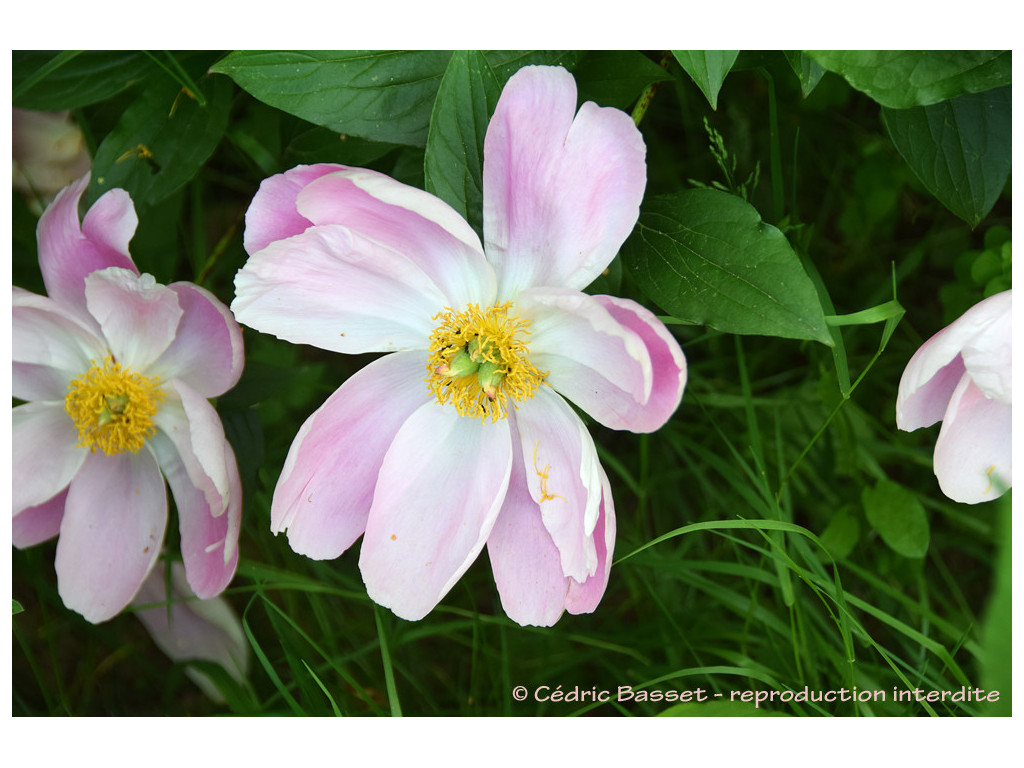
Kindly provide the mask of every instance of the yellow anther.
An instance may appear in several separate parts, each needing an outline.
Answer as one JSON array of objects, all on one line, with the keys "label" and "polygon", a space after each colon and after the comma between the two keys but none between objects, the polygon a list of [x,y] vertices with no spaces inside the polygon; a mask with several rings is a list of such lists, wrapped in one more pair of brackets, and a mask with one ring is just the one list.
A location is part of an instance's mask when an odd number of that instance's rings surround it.
[{"label": "yellow anther", "polygon": [[148,438],[155,434],[154,420],[158,404],[165,399],[157,377],[147,377],[124,369],[108,355],[100,366],[93,362],[89,370],[70,383],[65,401],[65,409],[75,424],[79,435],[79,446],[95,452],[98,448],[109,456],[127,451],[137,453]]},{"label": "yellow anther", "polygon": [[461,415],[496,421],[507,416],[509,407],[516,408],[516,403],[532,398],[548,373],[539,371],[529,360],[527,343],[523,336],[528,335],[529,321],[507,315],[513,303],[508,302],[482,311],[478,305],[470,304],[465,311],[457,312],[449,308],[433,317],[441,323],[431,335],[426,380],[430,390],[441,404],[451,403]]},{"label": "yellow anther", "polygon": [[535,444],[533,455],[533,462],[535,471],[540,478],[540,485],[541,497],[539,503],[556,498],[561,498],[564,502],[568,501],[564,497],[558,494],[549,494],[547,488],[547,482],[549,478],[548,474],[551,468],[550,464],[545,465],[543,470],[538,469],[537,464],[537,452],[540,441],[539,439]]}]

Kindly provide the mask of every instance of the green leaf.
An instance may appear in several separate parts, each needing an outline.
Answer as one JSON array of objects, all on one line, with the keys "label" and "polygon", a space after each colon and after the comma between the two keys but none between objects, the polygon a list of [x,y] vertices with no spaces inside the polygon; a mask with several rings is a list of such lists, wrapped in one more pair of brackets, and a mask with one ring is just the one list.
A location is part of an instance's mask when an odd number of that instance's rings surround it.
[{"label": "green leaf", "polygon": [[827,69],[843,76],[852,86],[886,107],[898,109],[929,105],[967,93],[978,93],[1011,83],[1011,53],[1007,51],[806,51],[806,53]]},{"label": "green leaf", "polygon": [[725,78],[735,62],[740,51],[672,51],[674,57],[680,65],[694,81],[705,95],[713,109],[717,110],[717,97]]},{"label": "green leaf", "polygon": [[492,70],[502,85],[520,68],[531,65],[560,66],[572,71],[577,67],[584,54],[582,51],[538,50],[540,51],[486,51],[485,55]]},{"label": "green leaf", "polygon": [[13,609],[12,616],[16,615],[24,611],[24,607],[16,600],[12,600],[13,605]]},{"label": "green leaf", "polygon": [[860,525],[856,516],[846,510],[842,510],[834,516],[820,536],[821,544],[835,560],[841,560],[849,555],[857,543],[860,532]]},{"label": "green leaf", "polygon": [[105,100],[150,76],[156,67],[151,58],[140,52],[67,51],[63,52],[29,51],[15,51],[12,55],[13,105],[20,108],[50,111],[79,108]]},{"label": "green leaf", "polygon": [[643,291],[664,309],[685,322],[704,324],[727,333],[754,334],[813,340],[832,346],[819,298],[796,253],[778,229],[763,222],[755,208],[739,198],[714,189],[696,189],[649,199],[644,205],[637,227],[623,246],[622,257]]},{"label": "green leaf", "polygon": [[447,51],[234,51],[215,64],[212,71],[227,75],[252,96],[274,107],[337,132],[384,142],[418,146],[424,146],[435,95],[451,54]]},{"label": "green leaf", "polygon": [[426,145],[424,165],[426,190],[448,203],[468,221],[482,237],[482,179],[483,145],[488,123],[502,88],[482,53],[461,51],[453,54],[443,77],[434,106]]},{"label": "green leaf", "polygon": [[166,78],[160,78],[144,91],[128,108],[98,148],[93,163],[93,173],[89,194],[90,203],[111,188],[122,188],[128,191],[137,205],[153,205],[167,198],[191,179],[214,151],[226,129],[233,91],[230,81],[212,77],[202,85],[208,102],[203,108],[176,83]]},{"label": "green leaf", "polygon": [[891,139],[903,158],[929,191],[952,212],[974,227],[987,215],[1001,194],[1011,169],[1011,86],[1006,86],[977,94],[970,93],[934,105],[902,110],[883,108],[882,117]]},{"label": "green leaf", "polygon": [[826,70],[813,59],[799,51],[785,51],[784,55],[800,81],[803,98],[808,97],[824,75]]},{"label": "green leaf", "polygon": [[585,55],[573,73],[579,87],[579,101],[593,101],[599,105],[625,109],[632,105],[648,85],[671,79],[671,75],[656,63],[637,51],[592,51]]},{"label": "green leaf", "polygon": [[862,502],[869,522],[890,548],[907,558],[923,558],[927,552],[930,538],[928,519],[922,504],[913,492],[894,482],[883,479],[878,482],[874,488],[865,488],[862,494]]}]

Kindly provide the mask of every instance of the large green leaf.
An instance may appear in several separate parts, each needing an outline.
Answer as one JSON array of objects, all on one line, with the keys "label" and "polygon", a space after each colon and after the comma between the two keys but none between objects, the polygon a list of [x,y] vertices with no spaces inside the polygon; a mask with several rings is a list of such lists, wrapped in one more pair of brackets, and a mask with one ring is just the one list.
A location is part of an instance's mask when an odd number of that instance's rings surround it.
[{"label": "large green leaf", "polygon": [[531,65],[561,66],[571,71],[576,68],[584,54],[582,51],[559,51],[555,50],[521,51],[500,50],[484,52],[488,62],[499,82],[502,86],[520,68]]},{"label": "large green leaf", "polygon": [[588,51],[574,71],[579,90],[580,101],[593,101],[600,105],[625,109],[635,102],[647,86],[653,83],[672,79],[669,73],[653,61],[637,51]]},{"label": "large green leaf", "polygon": [[178,83],[168,78],[161,78],[145,89],[124,113],[114,128],[98,147],[93,163],[93,172],[89,195],[90,202],[108,190],[117,187],[128,190],[136,204],[152,205],[165,199],[193,177],[213,152],[225,131],[234,88],[228,80],[211,78],[201,82],[206,105],[201,107],[197,100],[187,95]]},{"label": "large green leaf", "polygon": [[694,81],[705,95],[713,109],[717,109],[717,96],[726,76],[731,69],[740,51],[699,51],[672,51],[673,55],[681,66]]},{"label": "large green leaf", "polygon": [[966,93],[976,93],[1009,84],[1011,80],[1011,55],[1009,51],[807,51],[806,53],[827,69],[841,75],[856,89],[861,91],[885,107],[901,109],[932,104]]},{"label": "large green leaf", "polygon": [[482,175],[483,145],[488,123],[500,94],[501,86],[483,54],[463,51],[453,54],[443,77],[434,106],[426,146],[424,167],[426,190],[436,195],[453,207],[474,227],[478,234],[482,234]]},{"label": "large green leaf", "polygon": [[785,51],[784,55],[800,81],[802,95],[807,98],[825,74],[825,69],[813,59],[799,51]]},{"label": "large green leaf", "polygon": [[12,55],[13,105],[20,108],[50,111],[79,108],[105,100],[148,77],[156,68],[154,61],[143,52],[67,51],[63,52],[31,51],[15,51]]},{"label": "large green leaf", "polygon": [[912,491],[894,482],[882,479],[872,488],[865,488],[862,493],[862,502],[869,522],[882,538],[895,552],[910,558],[923,558],[927,552],[930,538],[928,521],[923,505]]},{"label": "large green leaf", "polygon": [[425,143],[434,98],[451,54],[447,51],[235,51],[217,63],[212,70],[229,76],[242,88],[261,101],[311,122],[342,133],[384,142],[421,146]]},{"label": "large green leaf", "polygon": [[622,256],[643,291],[668,312],[687,322],[706,325],[725,332],[815,340],[832,345],[818,296],[796,253],[780,230],[763,222],[755,208],[738,197],[714,189],[696,189],[650,199],[644,204],[638,225],[623,247]]},{"label": "large green leaf", "polygon": [[[235,51],[218,62],[212,70],[229,76],[241,87],[259,100],[298,117],[341,133],[377,141],[421,147],[425,145],[435,97],[451,56],[451,51]],[[576,53],[553,51],[498,51],[486,53],[487,59],[501,84],[519,68],[529,64],[562,64],[570,68],[580,58]]]},{"label": "large green leaf", "polygon": [[974,227],[987,215],[1003,190],[1011,169],[1011,85],[977,94],[970,93],[933,105],[903,110],[883,108],[882,117],[893,143],[914,172],[928,189],[951,211]]}]

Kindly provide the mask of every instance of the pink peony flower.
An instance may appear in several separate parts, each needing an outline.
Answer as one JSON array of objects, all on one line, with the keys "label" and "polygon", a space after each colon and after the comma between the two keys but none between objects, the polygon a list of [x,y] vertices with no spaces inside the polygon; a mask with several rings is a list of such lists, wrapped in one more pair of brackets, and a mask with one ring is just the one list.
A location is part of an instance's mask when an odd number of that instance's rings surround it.
[{"label": "pink peony flower", "polygon": [[635,224],[646,181],[645,146],[628,115],[587,102],[577,111],[573,76],[561,68],[527,67],[508,80],[488,128],[484,150],[484,246],[467,223],[440,199],[375,172],[334,165],[301,166],[264,181],[246,216],[245,247],[252,257],[237,276],[233,309],[242,323],[286,340],[344,353],[389,352],[347,380],[301,427],[286,460],[271,504],[272,532],[286,531],[293,550],[316,559],[336,558],[363,535],[359,566],[371,598],[410,621],[425,617],[465,572],[486,544],[504,611],[519,624],[552,625],[563,612],[593,612],[605,591],[616,532],[611,489],[587,429],[566,399],[606,426],[646,433],[662,426],[680,403],[686,376],[685,359],[674,338],[651,312],[630,300],[581,293],[607,266]]},{"label": "pink peony flower", "polygon": [[896,408],[897,427],[909,431],[943,421],[934,454],[934,471],[944,494],[956,501],[973,504],[997,498],[1011,486],[1011,419],[1012,407],[1011,290],[984,299],[922,345],[910,361],[901,379]]},{"label": "pink peony flower", "polygon": [[[155,568],[140,588],[132,604],[139,608],[135,614],[147,629],[157,645],[171,660],[178,662],[196,660],[218,663],[236,682],[243,683],[247,675],[250,661],[249,647],[240,621],[224,597],[196,599],[189,586],[182,563],[175,562],[170,565],[170,582],[166,584],[164,568]],[[225,700],[214,682],[206,673],[189,665],[184,672],[213,700],[221,704]]]},{"label": "pink peony flower", "polygon": [[48,297],[13,287],[13,397],[27,401],[13,410],[13,543],[21,549],[59,535],[55,563],[59,592],[65,604],[95,624],[115,616],[130,602],[155,563],[162,546],[167,519],[166,476],[178,510],[184,562],[191,587],[202,598],[222,592],[235,573],[242,495],[235,458],[218,416],[208,400],[235,385],[243,367],[242,332],[224,305],[207,291],[191,283],[157,284],[151,275],[138,273],[127,248],[137,224],[134,206],[124,190],[113,190],[100,197],[79,225],[78,203],[89,182],[86,176],[60,193],[38,224],[39,261]]}]

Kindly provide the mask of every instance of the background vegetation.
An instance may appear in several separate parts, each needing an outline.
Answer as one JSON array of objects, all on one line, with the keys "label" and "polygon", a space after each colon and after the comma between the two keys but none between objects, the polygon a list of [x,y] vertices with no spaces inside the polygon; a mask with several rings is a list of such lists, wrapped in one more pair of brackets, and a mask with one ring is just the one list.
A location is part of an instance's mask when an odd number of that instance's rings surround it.
[{"label": "background vegetation", "polygon": [[[689,380],[682,405],[666,427],[649,437],[590,426],[613,486],[618,522],[616,561],[604,600],[594,615],[564,617],[552,629],[520,628],[503,615],[486,557],[482,555],[435,611],[419,623],[404,622],[368,600],[357,569],[358,545],[334,562],[309,561],[269,534],[269,504],[286,452],[299,426],[343,380],[368,362],[245,332],[246,370],[239,385],[215,403],[239,458],[245,494],[240,567],[226,595],[242,619],[255,660],[245,686],[207,664],[226,701],[212,702],[159,650],[130,612],[97,627],[64,608],[56,591],[53,542],[13,554],[13,596],[25,609],[14,617],[13,706],[15,714],[606,715],[976,715],[1009,713],[1009,493],[996,503],[965,507],[943,497],[930,468],[937,428],[907,434],[894,428],[896,389],[905,364],[921,343],[985,295],[1010,287],[1009,53],[962,61],[951,51],[903,61],[837,53],[621,52],[424,52],[370,56],[270,53],[14,53],[14,105],[34,109],[71,109],[94,157],[90,201],[116,185],[130,190],[141,220],[131,250],[138,266],[162,282],[193,279],[230,303],[233,277],[244,261],[243,214],[262,179],[300,163],[332,161],[373,168],[445,197],[479,226],[479,141],[501,84],[525,63],[562,63],[574,72],[582,99],[635,112],[648,149],[648,190],[637,230],[592,291],[632,297],[664,316],[688,355]],[[570,690],[696,690],[725,695],[714,703],[537,701],[540,686]],[[14,196],[12,282],[41,293],[31,201]],[[884,691],[887,701],[755,705],[728,701],[730,691],[803,691]],[[696,252],[731,277],[703,294],[671,276],[691,270],[686,230],[724,236],[727,247]],[[893,689],[958,690],[964,686],[1001,690],[997,705],[893,702]],[[776,307],[753,308],[737,287],[763,259]],[[915,91],[900,66],[935,75]],[[518,684],[531,692],[521,703],[511,693]],[[167,552],[178,552],[171,520]]]}]

